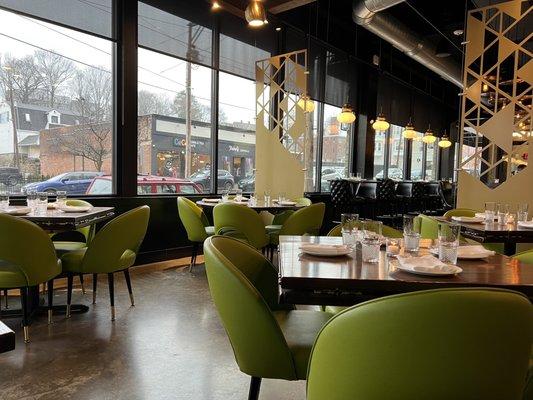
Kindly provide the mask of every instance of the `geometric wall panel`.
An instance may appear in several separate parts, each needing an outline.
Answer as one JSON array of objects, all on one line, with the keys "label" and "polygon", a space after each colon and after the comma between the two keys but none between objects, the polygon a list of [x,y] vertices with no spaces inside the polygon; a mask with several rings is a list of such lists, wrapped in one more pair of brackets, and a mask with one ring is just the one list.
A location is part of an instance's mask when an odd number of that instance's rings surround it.
[{"label": "geometric wall panel", "polygon": [[467,16],[465,60],[465,67],[463,72],[464,92],[462,103],[461,121],[462,143],[460,166],[462,170],[472,176],[489,189],[493,189],[505,185],[512,185],[515,176],[527,169],[528,157],[532,141],[533,51],[532,34],[533,14],[531,2],[515,0],[470,11]]}]

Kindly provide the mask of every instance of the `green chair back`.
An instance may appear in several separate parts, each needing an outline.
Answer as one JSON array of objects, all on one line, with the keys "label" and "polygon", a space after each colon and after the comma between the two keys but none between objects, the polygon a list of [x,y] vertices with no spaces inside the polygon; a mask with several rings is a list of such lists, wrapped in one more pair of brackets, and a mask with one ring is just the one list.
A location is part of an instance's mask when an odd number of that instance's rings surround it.
[{"label": "green chair back", "polygon": [[206,269],[210,292],[232,346],[236,361],[241,371],[251,376],[268,378],[293,380],[297,378],[292,356],[283,333],[272,312],[276,308],[277,296],[277,273],[274,267],[257,251],[247,244],[230,237],[214,236],[204,241],[204,253]]},{"label": "green chair back", "polygon": [[533,266],[533,250],[528,250],[523,252],[515,254],[515,255],[511,258],[516,259],[525,264],[529,264]]},{"label": "green chair back", "polygon": [[20,218],[0,213],[0,259],[18,267],[26,277],[28,287],[37,285],[46,282],[60,274],[61,270],[61,265],[58,261],[53,243],[45,231],[33,223]]},{"label": "green chair back", "polygon": [[[286,221],[295,211],[293,210],[288,210],[274,215],[272,222],[268,225],[283,225]],[[310,206],[312,203],[310,199],[303,197],[299,198],[293,199],[298,205],[305,206]]]},{"label": "green chair back", "polygon": [[178,213],[181,221],[186,230],[189,241],[194,242],[202,242],[209,236],[206,234],[205,227],[209,225],[207,218],[200,207],[192,201],[185,197],[182,196],[177,198]]},{"label": "green chair back", "polygon": [[464,208],[458,208],[456,209],[448,210],[443,216],[447,218],[452,218],[450,217],[455,216],[460,217],[458,216],[467,217],[474,217],[475,215],[478,211],[472,209]]},{"label": "green chair back", "polygon": [[302,198],[297,198],[292,200],[294,201],[300,205],[305,206],[309,206],[313,203],[312,202],[309,198],[304,197],[300,197]]},{"label": "green chair back", "polygon": [[381,298],[354,306],[332,318],[321,331],[315,343],[308,371],[307,400],[343,400],[354,399],[377,400],[389,399],[400,400],[426,399],[439,400],[470,400],[474,399],[493,400],[520,400],[525,385],[533,333],[532,305],[525,296],[512,291],[471,288],[467,289],[445,289],[410,293]]},{"label": "green chair back", "polygon": [[438,224],[437,220],[422,214],[419,214],[415,219],[414,224],[414,228],[416,232],[420,233],[420,237],[423,239],[438,239]]},{"label": "green chair back", "polygon": [[322,224],[325,212],[325,203],[316,203],[297,210],[285,221],[278,235],[298,235],[300,236],[305,234],[314,235],[318,235]]},{"label": "green chair back", "polygon": [[269,244],[269,238],[266,232],[263,221],[259,214],[252,209],[244,205],[240,205],[232,203],[222,203],[215,206],[213,212],[215,230],[216,234],[220,234],[241,237],[247,241],[252,246],[259,250]]},{"label": "green chair back", "polygon": [[92,273],[110,273],[121,270],[123,257],[136,257],[146,233],[150,215],[150,206],[144,205],[124,213],[116,217],[105,225],[96,235],[88,247],[83,259],[81,270]]},{"label": "green chair back", "polygon": [[[391,227],[383,224],[382,228],[382,232],[383,236],[390,238],[400,238],[404,237],[402,232]],[[333,228],[328,232],[327,236],[342,236],[342,226],[339,224]],[[358,224],[359,228],[361,225],[359,222]]]},{"label": "green chair back", "polygon": [[[86,226],[88,227],[83,227],[76,230],[76,231],[81,233],[85,238],[85,242],[88,244],[93,239],[95,231],[95,229],[91,229],[91,226]],[[75,206],[92,207],[92,204],[86,201],[79,199],[67,199],[66,201],[66,205],[71,206]]]}]

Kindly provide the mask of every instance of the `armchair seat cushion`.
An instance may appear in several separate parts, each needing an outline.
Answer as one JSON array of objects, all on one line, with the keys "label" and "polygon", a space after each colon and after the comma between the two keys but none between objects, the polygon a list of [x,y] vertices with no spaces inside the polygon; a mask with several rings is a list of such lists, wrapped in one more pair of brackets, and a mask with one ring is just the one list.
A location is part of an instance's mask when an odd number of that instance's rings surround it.
[{"label": "armchair seat cushion", "polygon": [[306,379],[307,370],[309,358],[315,340],[318,334],[327,321],[334,315],[330,313],[317,311],[296,310],[290,311],[275,311],[273,313],[283,333],[289,348],[293,356],[295,366],[298,379]]},{"label": "armchair seat cushion", "polygon": [[272,233],[276,233],[280,231],[282,227],[282,225],[269,225],[265,226],[265,228],[268,234]]},{"label": "armchair seat cushion", "polygon": [[60,258],[63,254],[76,250],[79,250],[87,247],[86,243],[82,242],[68,241],[56,241],[58,242],[54,242],[53,241],[56,252]]},{"label": "armchair seat cushion", "polygon": [[[75,250],[64,254],[61,258],[62,263],[63,267],[63,272],[80,273],[91,273],[94,271],[82,271],[82,265],[83,261],[87,248],[82,248],[84,249]],[[130,250],[126,250],[121,257],[119,261],[119,264],[115,270],[115,271],[119,271],[131,267],[134,263],[136,258],[136,254]]]}]

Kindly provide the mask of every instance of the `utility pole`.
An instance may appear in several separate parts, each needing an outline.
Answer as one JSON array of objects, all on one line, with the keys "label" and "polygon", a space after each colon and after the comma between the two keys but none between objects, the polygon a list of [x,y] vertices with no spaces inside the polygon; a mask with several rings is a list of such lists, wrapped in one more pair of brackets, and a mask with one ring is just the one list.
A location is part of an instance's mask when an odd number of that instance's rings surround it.
[{"label": "utility pole", "polygon": [[11,118],[13,133],[13,166],[18,169],[20,168],[20,161],[19,156],[18,141],[17,122],[15,106],[14,101],[14,80],[15,76],[14,72],[13,67],[8,65],[4,65],[3,68],[7,73],[7,83],[6,81],[7,89],[7,100],[9,104],[10,108]]},{"label": "utility pole", "polygon": [[185,118],[186,122],[185,156],[185,178],[189,178],[192,172],[192,150],[191,152],[192,144],[191,142],[192,138],[192,101],[191,78],[192,68],[191,61],[193,44],[192,43],[192,31],[193,25],[190,21],[188,24],[188,47],[186,56],[187,60],[186,65],[186,86],[185,90],[186,112]]}]

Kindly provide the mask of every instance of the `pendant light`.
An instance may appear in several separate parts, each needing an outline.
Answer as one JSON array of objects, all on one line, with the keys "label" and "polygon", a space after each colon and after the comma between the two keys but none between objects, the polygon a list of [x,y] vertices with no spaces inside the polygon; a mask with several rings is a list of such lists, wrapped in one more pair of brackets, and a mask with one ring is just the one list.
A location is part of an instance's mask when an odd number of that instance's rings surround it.
[{"label": "pendant light", "polygon": [[403,130],[402,134],[405,139],[413,139],[417,137],[417,132],[416,132],[413,124],[411,119],[410,117],[409,121],[405,127],[404,132]]},{"label": "pendant light", "polygon": [[312,113],[315,109],[315,104],[311,98],[307,95],[301,95],[300,98],[297,103],[300,108],[306,113]]},{"label": "pendant light", "polygon": [[429,126],[424,135],[422,138],[422,141],[427,144],[431,144],[435,142],[437,138],[435,136],[430,126]]},{"label": "pendant light", "polygon": [[354,112],[353,107],[349,104],[345,103],[347,104],[344,104],[341,110],[340,114],[338,114],[337,119],[341,124],[349,124],[353,123],[356,119],[356,116]]},{"label": "pendant light", "polygon": [[387,122],[386,118],[381,109],[381,110],[375,121],[373,122],[372,127],[376,132],[384,132],[388,130],[390,126],[391,125]]},{"label": "pendant light", "polygon": [[438,146],[442,148],[447,148],[451,146],[452,144],[452,143],[449,139],[445,131],[442,137],[439,141]]},{"label": "pendant light", "polygon": [[250,27],[260,27],[268,23],[266,12],[265,8],[261,0],[251,0],[245,10],[245,17]]}]

